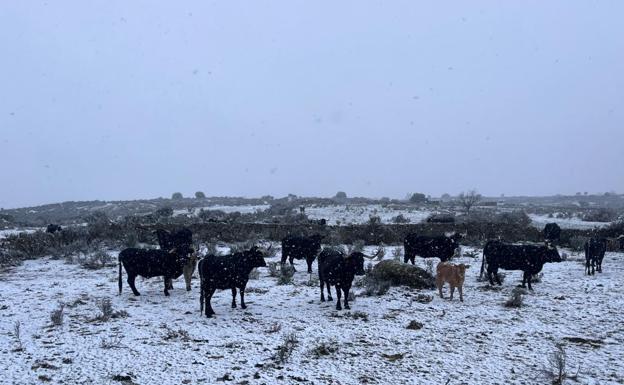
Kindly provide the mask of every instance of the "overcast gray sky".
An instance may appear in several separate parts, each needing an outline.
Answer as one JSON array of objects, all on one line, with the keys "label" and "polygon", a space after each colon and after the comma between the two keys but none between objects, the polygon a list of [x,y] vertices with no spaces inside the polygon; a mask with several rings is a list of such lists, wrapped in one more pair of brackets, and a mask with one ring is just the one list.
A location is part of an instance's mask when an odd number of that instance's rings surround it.
[{"label": "overcast gray sky", "polygon": [[287,194],[329,196],[342,189],[349,195],[402,197],[413,191],[436,195],[474,188],[487,195],[546,194],[624,190],[624,30],[622,1],[425,2],[407,1],[275,1],[167,1],[7,1],[0,3],[0,157],[1,163],[0,206],[5,208],[69,200],[130,199],[165,196],[180,190],[186,197],[201,189],[208,195],[258,196]]}]

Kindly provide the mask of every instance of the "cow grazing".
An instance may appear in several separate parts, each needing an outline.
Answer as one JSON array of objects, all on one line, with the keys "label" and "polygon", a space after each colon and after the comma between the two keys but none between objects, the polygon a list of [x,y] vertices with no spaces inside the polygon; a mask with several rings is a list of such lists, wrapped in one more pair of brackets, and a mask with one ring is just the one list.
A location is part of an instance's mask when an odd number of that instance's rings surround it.
[{"label": "cow grazing", "polygon": [[316,234],[309,237],[301,236],[288,236],[282,239],[282,252],[281,263],[282,265],[286,263],[287,257],[292,266],[294,259],[305,259],[308,267],[308,273],[312,273],[312,264],[320,250],[323,236]]},{"label": "cow grazing", "polygon": [[420,236],[416,234],[408,234],[404,241],[404,263],[410,262],[415,265],[415,256],[419,256],[423,258],[430,258],[437,257],[443,262],[448,261],[457,251],[459,247],[459,241],[462,236],[456,233],[451,236]]},{"label": "cow grazing", "polygon": [[499,268],[507,270],[519,270],[523,271],[522,287],[526,287],[526,283],[528,283],[528,288],[532,291],[531,281],[531,277],[541,271],[545,263],[554,262],[561,262],[562,260],[555,246],[547,245],[522,245],[506,244],[500,241],[488,241],[484,247],[482,264],[481,269],[481,276],[486,266],[489,281],[491,285],[494,285],[492,274],[494,274],[499,285],[503,285],[497,273]]},{"label": "cow grazing", "polygon": [[557,223],[549,223],[544,226],[543,232],[544,240],[551,243],[556,242],[560,240],[561,229]]},{"label": "cow grazing", "polygon": [[321,293],[321,302],[325,302],[324,290],[324,286],[327,286],[328,300],[332,301],[331,290],[331,285],[335,286],[337,297],[336,310],[342,310],[341,303],[341,290],[344,295],[344,305],[345,309],[351,309],[348,302],[349,292],[355,275],[364,275],[364,258],[373,259],[384,250],[380,249],[376,256],[369,257],[360,252],[355,252],[348,254],[336,249],[324,249],[320,254],[318,260],[319,269],[318,270]]},{"label": "cow grazing", "polygon": [[591,238],[585,242],[584,247],[586,261],[585,268],[585,273],[589,275],[594,275],[596,270],[602,274],[602,262],[606,251],[607,245],[607,240],[603,238],[600,239],[596,238]]},{"label": "cow grazing", "polygon": [[161,250],[130,248],[124,249],[119,255],[119,292],[121,295],[122,289],[122,264],[125,269],[128,276],[127,281],[134,294],[138,297],[140,294],[135,285],[135,280],[138,275],[147,278],[159,276],[164,276],[164,294],[169,297],[169,292],[171,280],[177,278],[183,274],[184,268],[188,263],[191,258],[190,254],[194,253],[193,249],[189,247],[178,247],[169,251]]},{"label": "cow grazing", "polygon": [[49,233],[54,234],[54,233],[62,231],[62,227],[59,225],[53,224],[49,224],[46,228],[46,233]]},{"label": "cow grazing", "polygon": [[211,305],[211,298],[217,289],[231,289],[232,293],[232,308],[236,308],[236,288],[240,290],[241,307],[245,310],[246,306],[244,299],[244,293],[249,277],[250,272],[255,268],[260,267],[266,267],[266,263],[264,259],[268,251],[255,246],[250,249],[250,250],[222,256],[209,255],[199,261],[198,268],[200,279],[200,311],[203,311],[205,305],[205,315],[210,318],[215,313]]},{"label": "cow grazing", "polygon": [[465,270],[471,266],[463,264],[456,265],[446,262],[442,262],[437,265],[436,278],[436,284],[441,298],[444,298],[442,290],[445,282],[448,282],[450,286],[450,298],[452,301],[455,288],[457,288],[460,296],[460,301],[463,302],[463,285],[465,277]]}]

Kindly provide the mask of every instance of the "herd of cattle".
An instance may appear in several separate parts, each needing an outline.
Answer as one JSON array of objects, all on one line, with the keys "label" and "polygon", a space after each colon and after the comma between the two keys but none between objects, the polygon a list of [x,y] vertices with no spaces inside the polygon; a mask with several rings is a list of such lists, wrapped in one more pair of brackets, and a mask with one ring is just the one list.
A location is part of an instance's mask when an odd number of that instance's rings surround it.
[{"label": "herd of cattle", "polygon": [[[119,255],[119,292],[122,292],[122,265],[126,272],[128,284],[136,296],[140,295],[135,285],[136,276],[148,278],[159,276],[164,277],[164,292],[167,297],[172,286],[172,280],[184,275],[187,290],[191,290],[190,280],[196,266],[200,277],[200,309],[209,318],[215,313],[211,305],[211,298],[217,289],[230,289],[232,293],[232,308],[236,307],[237,288],[240,294],[240,306],[246,308],[244,294],[251,270],[267,266],[265,259],[270,254],[270,248],[255,246],[247,250],[227,255],[208,255],[198,260],[197,252],[192,248],[192,232],[185,228],[173,233],[163,230],[155,231],[161,249],[126,248]],[[295,259],[306,259],[308,272],[312,274],[312,262],[317,259],[321,293],[320,300],[325,301],[324,288],[328,293],[328,300],[333,301],[330,288],[334,285],[337,296],[336,310],[342,310],[340,297],[344,296],[344,308],[349,309],[349,293],[355,276],[364,274],[364,261],[378,256],[368,256],[361,252],[346,252],[333,248],[325,248],[321,251],[322,235],[288,236],[281,241],[282,251],[281,261],[282,267],[288,260],[292,266]],[[544,230],[545,245],[509,244],[493,239],[484,244],[481,275],[486,272],[490,284],[502,284],[498,274],[498,269],[523,271],[522,286],[532,290],[531,278],[542,270],[545,263],[563,261],[554,243],[558,239],[560,230],[556,224],[548,224]],[[446,281],[451,285],[451,300],[455,287],[459,290],[460,298],[463,302],[462,287],[467,266],[462,264],[457,265],[447,262],[459,252],[462,235],[457,233],[450,236],[427,236],[408,234],[404,241],[404,263],[415,264],[415,256],[440,259],[437,269],[436,283],[442,298],[442,287]],[[592,238],[585,243],[586,273],[602,272],[602,262],[607,248],[605,239]]]}]

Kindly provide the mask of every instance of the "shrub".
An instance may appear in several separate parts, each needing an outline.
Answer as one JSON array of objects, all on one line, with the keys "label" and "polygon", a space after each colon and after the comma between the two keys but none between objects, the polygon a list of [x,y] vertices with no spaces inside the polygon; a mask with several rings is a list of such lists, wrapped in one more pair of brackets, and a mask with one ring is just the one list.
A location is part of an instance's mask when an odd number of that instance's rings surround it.
[{"label": "shrub", "polygon": [[368,296],[379,296],[383,295],[387,293],[391,286],[391,281],[387,280],[381,280],[375,276],[371,274],[367,274],[362,281],[362,284],[364,288],[364,294]]},{"label": "shrub", "polygon": [[195,198],[198,199],[204,199],[206,198],[205,194],[201,191],[197,191],[195,194]]},{"label": "shrub", "polygon": [[109,265],[114,261],[111,255],[104,251],[99,250],[87,256],[80,262],[83,267],[89,269],[98,269],[103,268]]},{"label": "shrub", "polygon": [[600,208],[602,209],[593,210],[589,212],[584,214],[581,219],[584,221],[595,222],[609,222],[613,221],[617,219],[617,214],[614,210],[605,208]]},{"label": "shrub", "polygon": [[347,194],[345,192],[341,191],[340,191],[336,193],[335,198],[336,199],[343,200],[347,198]]},{"label": "shrub", "polygon": [[434,275],[433,266],[434,261],[430,258],[426,258],[428,259],[425,259],[425,265],[426,269],[425,269],[427,273],[433,276]]},{"label": "shrub", "polygon": [[64,310],[65,304],[63,303],[59,303],[59,305],[57,309],[53,310],[50,314],[50,318],[53,326],[59,326],[63,324],[64,316]]},{"label": "shrub", "polygon": [[285,264],[280,266],[279,273],[277,284],[280,285],[285,285],[292,284],[295,272],[295,267],[289,264]]},{"label": "shrub", "polygon": [[173,193],[171,199],[174,200],[182,200],[183,198],[183,197],[182,193],[178,192],[174,192],[176,193]]},{"label": "shrub", "polygon": [[157,209],[154,213],[154,215],[158,218],[165,218],[173,216],[174,211],[172,207],[168,206],[167,206]]},{"label": "shrub", "polygon": [[277,351],[275,355],[274,354],[274,359],[278,364],[282,364],[288,361],[294,350],[298,344],[298,340],[296,334],[290,333],[284,337],[282,344],[277,347]]},{"label": "shrub", "polygon": [[338,350],[337,342],[334,341],[330,343],[326,342],[323,342],[316,346],[310,350],[311,355],[315,357],[316,358],[320,358],[324,356],[328,356],[333,354],[337,352]]},{"label": "shrub", "polygon": [[410,223],[410,219],[406,217],[402,214],[399,214],[391,219],[392,223],[399,224],[403,224]]},{"label": "shrub", "polygon": [[15,344],[16,346],[15,351],[21,351],[23,350],[23,346],[21,338],[21,322],[19,321],[15,321],[13,329],[13,337],[15,340]]},{"label": "shrub", "polygon": [[280,269],[279,268],[280,264],[277,262],[268,262],[267,264],[267,268],[269,272],[269,276],[272,277],[279,277],[280,273]]},{"label": "shrub", "polygon": [[393,260],[401,262],[400,261],[403,259],[401,258],[403,255],[403,249],[400,247],[395,247],[392,252]]},{"label": "shrub", "polygon": [[567,354],[564,345],[561,343],[557,343],[554,350],[548,358],[546,366],[543,371],[547,378],[554,385],[563,385],[567,379],[572,379],[576,381],[578,378],[578,372],[574,375],[569,374],[567,371]]},{"label": "shrub", "polygon": [[113,311],[112,302],[110,298],[104,298],[96,301],[96,305],[100,311],[100,315],[96,316],[96,320],[103,321],[107,321],[111,319],[113,314]]},{"label": "shrub", "polygon": [[512,290],[512,292],[510,297],[505,303],[505,307],[512,308],[518,308],[522,307],[523,303],[523,295],[526,294],[526,290],[522,288],[517,287]]},{"label": "shrub", "polygon": [[389,281],[392,286],[407,286],[419,289],[431,289],[435,288],[433,276],[424,270],[416,266],[406,264],[393,260],[382,260],[373,269],[370,275],[379,281]]},{"label": "shrub", "polygon": [[409,199],[410,203],[423,203],[427,202],[427,199],[425,194],[419,193],[413,193],[410,197]]}]

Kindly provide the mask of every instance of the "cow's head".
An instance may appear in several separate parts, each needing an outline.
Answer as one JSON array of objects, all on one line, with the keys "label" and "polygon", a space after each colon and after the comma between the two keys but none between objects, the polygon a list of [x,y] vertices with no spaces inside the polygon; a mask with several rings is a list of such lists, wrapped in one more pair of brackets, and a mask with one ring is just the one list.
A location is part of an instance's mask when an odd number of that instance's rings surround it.
[{"label": "cow's head", "polygon": [[372,256],[368,256],[361,252],[354,252],[350,254],[347,254],[344,256],[346,263],[350,270],[354,271],[355,275],[365,275],[364,264],[364,259],[373,259],[377,257],[383,253],[383,248],[379,248],[376,254]]},{"label": "cow's head", "polygon": [[562,262],[562,258],[559,254],[558,249],[553,245],[549,243],[546,247],[546,250],[544,262]]},{"label": "cow's head", "polygon": [[311,236],[308,238],[312,241],[312,245],[314,249],[320,251],[321,247],[321,241],[325,237],[319,234],[315,234]]},{"label": "cow's head", "polygon": [[259,267],[267,267],[266,263],[264,259],[270,249],[267,250],[257,246],[253,246],[252,248],[244,252],[242,258],[245,264],[250,267],[254,268]]},{"label": "cow's head", "polygon": [[194,249],[189,245],[179,245],[170,250],[169,249],[169,254],[175,257],[176,260],[186,264],[194,255],[196,259],[196,253]]},{"label": "cow's head", "polygon": [[346,266],[349,271],[353,271],[357,275],[365,275],[364,265],[364,261],[365,255],[360,252],[354,252],[344,256]]}]

